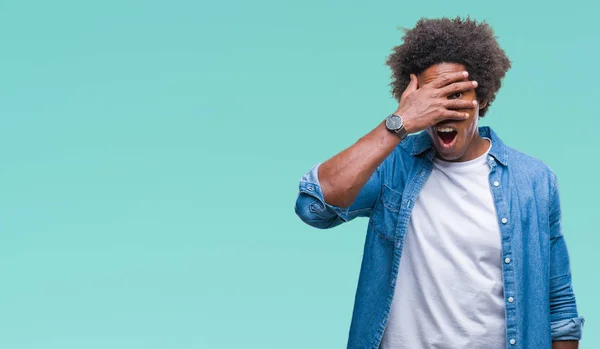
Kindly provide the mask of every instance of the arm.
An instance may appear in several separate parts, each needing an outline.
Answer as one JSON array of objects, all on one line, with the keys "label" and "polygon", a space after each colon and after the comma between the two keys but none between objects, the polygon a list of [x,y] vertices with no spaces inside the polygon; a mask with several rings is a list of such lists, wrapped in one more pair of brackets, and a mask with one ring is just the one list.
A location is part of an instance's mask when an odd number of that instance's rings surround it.
[{"label": "arm", "polygon": [[370,216],[381,189],[381,164],[384,160],[393,150],[400,141],[399,137],[393,134],[386,129],[383,122],[373,130],[350,147],[324,163],[316,165],[301,179],[295,207],[296,213],[301,220],[311,226],[322,229],[331,228],[360,216]]},{"label": "arm", "polygon": [[578,349],[579,347],[579,341],[556,341],[552,342],[552,349]]},{"label": "arm", "polygon": [[578,348],[578,342],[581,338],[584,321],[584,317],[579,317],[577,310],[575,297],[572,286],[570,264],[568,252],[562,231],[561,224],[561,215],[560,200],[555,175],[552,173],[550,200],[550,217],[549,221],[550,227],[550,299],[551,331],[553,343],[552,349],[574,349]]},{"label": "arm", "polygon": [[343,207],[349,207],[355,200],[359,193],[378,167],[389,154],[393,151],[400,141],[400,138],[387,130],[383,121],[372,131],[360,139],[353,145],[347,149],[341,152],[319,166],[318,176],[325,201],[332,205]]},{"label": "arm", "polygon": [[296,201],[295,210],[300,219],[309,225],[317,228],[324,229],[331,228],[360,216],[370,216],[371,211],[378,197],[381,186],[381,180],[379,168],[374,172],[361,190],[359,194],[350,207],[345,208],[332,205],[325,202],[318,176],[318,172],[321,164],[317,164],[306,174],[301,178],[299,189],[299,193]]}]

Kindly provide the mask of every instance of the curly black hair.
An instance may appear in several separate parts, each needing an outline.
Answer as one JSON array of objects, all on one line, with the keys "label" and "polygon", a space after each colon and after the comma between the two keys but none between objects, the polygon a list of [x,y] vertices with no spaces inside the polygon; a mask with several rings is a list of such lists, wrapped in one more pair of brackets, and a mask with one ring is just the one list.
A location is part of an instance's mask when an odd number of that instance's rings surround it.
[{"label": "curly black hair", "polygon": [[392,79],[391,86],[394,97],[398,100],[410,81],[410,74],[419,74],[431,66],[440,63],[454,63],[463,64],[469,72],[469,79],[477,81],[479,85],[476,91],[477,97],[480,101],[487,100],[487,105],[479,111],[479,115],[484,116],[501,86],[501,81],[511,66],[510,61],[503,50],[499,46],[492,28],[484,21],[479,23],[469,18],[463,19],[459,17],[453,19],[445,18],[433,19],[421,18],[413,29],[405,30],[402,44],[394,48],[386,63],[392,69]]}]

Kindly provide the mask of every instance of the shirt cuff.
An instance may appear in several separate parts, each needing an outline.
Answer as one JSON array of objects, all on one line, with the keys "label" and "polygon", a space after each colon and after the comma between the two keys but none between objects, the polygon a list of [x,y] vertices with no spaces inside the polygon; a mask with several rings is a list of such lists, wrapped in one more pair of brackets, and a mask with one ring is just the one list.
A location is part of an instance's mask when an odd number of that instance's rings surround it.
[{"label": "shirt cuff", "polygon": [[582,332],[585,320],[583,316],[575,318],[560,320],[551,323],[551,331],[552,341],[580,340],[582,336]]},{"label": "shirt cuff", "polygon": [[318,169],[321,163],[314,166],[311,170],[302,177],[300,182],[299,189],[300,192],[311,196],[317,199],[323,206],[318,208],[313,207],[310,209],[314,210],[319,208],[325,211],[333,212],[343,220],[348,222],[349,216],[349,208],[342,208],[335,206],[327,204],[324,199],[318,177]]}]

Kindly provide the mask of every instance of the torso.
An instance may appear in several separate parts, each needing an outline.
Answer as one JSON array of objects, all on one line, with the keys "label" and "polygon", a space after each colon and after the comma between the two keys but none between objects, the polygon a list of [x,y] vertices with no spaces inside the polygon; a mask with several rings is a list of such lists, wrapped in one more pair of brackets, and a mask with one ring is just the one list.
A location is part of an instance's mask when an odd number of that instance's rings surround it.
[{"label": "torso", "polygon": [[435,159],[432,173],[419,194],[410,219],[388,322],[381,344],[381,349],[426,348],[484,348],[495,349],[506,348],[505,306],[503,293],[501,236],[489,183],[489,167],[485,154],[470,162],[450,163]]}]

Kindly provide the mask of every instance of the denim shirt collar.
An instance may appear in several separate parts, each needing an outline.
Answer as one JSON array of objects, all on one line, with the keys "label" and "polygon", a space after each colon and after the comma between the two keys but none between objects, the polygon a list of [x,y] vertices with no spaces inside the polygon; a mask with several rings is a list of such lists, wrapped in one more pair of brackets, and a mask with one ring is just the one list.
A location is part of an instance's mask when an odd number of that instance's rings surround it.
[{"label": "denim shirt collar", "polygon": [[[489,154],[504,166],[507,166],[508,162],[508,150],[506,146],[491,128],[487,126],[479,127],[479,132],[482,137],[486,137],[492,139],[492,147]],[[432,145],[431,138],[427,132],[423,131],[415,137],[412,148],[411,155],[415,156],[427,152],[427,156],[430,160],[434,157],[435,151]]]}]

